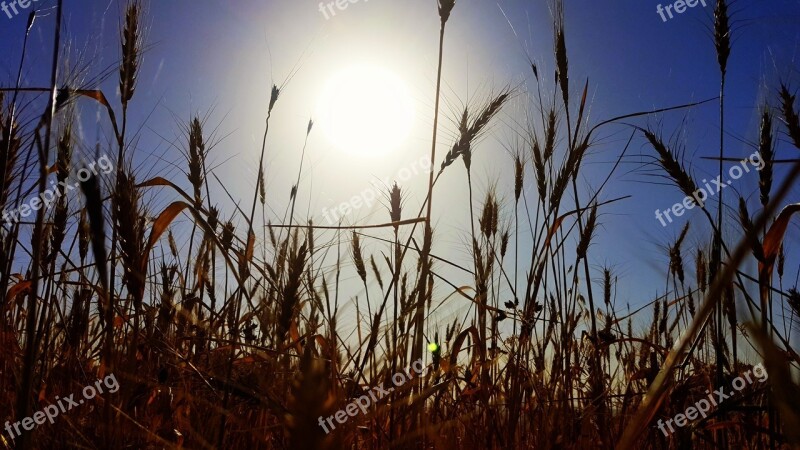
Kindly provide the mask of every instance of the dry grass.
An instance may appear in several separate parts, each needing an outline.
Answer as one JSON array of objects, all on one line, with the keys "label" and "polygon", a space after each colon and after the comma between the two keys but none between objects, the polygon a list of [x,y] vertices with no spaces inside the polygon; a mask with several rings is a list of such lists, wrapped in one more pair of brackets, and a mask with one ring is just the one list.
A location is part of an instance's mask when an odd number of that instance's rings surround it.
[{"label": "dry grass", "polygon": [[[790,86],[781,84],[774,106],[763,105],[757,147],[766,166],[758,174],[759,212],[743,197],[738,197],[738,221],[714,218],[710,205],[701,206],[714,232],[707,243],[690,247],[688,222],[668,248],[664,296],[642,300],[646,314],[626,313],[615,297],[619,281],[613,268],[596,269],[592,243],[602,238],[604,206],[618,199],[606,199],[602,185],[578,189],[586,155],[594,148],[594,131],[586,116],[588,81],[576,96],[571,81],[562,1],[555,1],[553,85],[543,85],[533,64],[537,97],[519,130],[508,168],[513,203],[492,187],[474,205],[471,173],[474,151],[514,93],[507,87],[460,112],[456,139],[429,180],[426,200],[415,217],[404,206],[404,188],[395,184],[385,193],[390,223],[369,230],[316,227],[310,219],[294,218],[305,146],[285,225],[274,225],[265,218],[270,196],[263,179],[270,115],[280,112],[278,85],[271,90],[251,211],[218,205],[208,184],[215,176],[206,163],[213,141],[199,117],[184,122],[186,180],[136,179],[127,111],[137,99],[136,80],[142,64],[143,8],[134,0],[125,10],[120,32],[119,105],[110,105],[100,90],[80,94],[106,108],[115,143],[103,151],[117,155],[115,172],[104,178],[92,177],[81,184],[81,199],[64,197],[32,223],[8,223],[2,227],[0,302],[0,404],[6,405],[0,419],[13,422],[113,371],[121,385],[119,392],[96,399],[13,442],[3,436],[5,448],[290,448],[294,449],[375,448],[505,448],[558,449],[797,448],[800,425],[799,388],[790,376],[800,359],[787,341],[800,313],[798,290],[783,287],[783,241],[789,220],[800,207],[780,203],[800,172],[800,164],[778,178],[773,161],[781,147],[800,147],[800,121]],[[50,180],[66,181],[77,164],[76,109],[67,105],[35,122],[21,122],[16,111],[36,91],[13,91],[12,98],[0,92],[0,207],[12,209]],[[471,265],[438,258],[431,219],[435,211],[453,212],[453,205],[432,207],[435,181],[461,156],[468,174]],[[745,341],[764,352],[771,382],[752,385],[704,419],[665,437],[653,423],[673,417],[753,366],[742,350]],[[421,356],[425,373],[326,435],[317,422],[393,376]],[[698,190],[682,156],[652,130],[635,126],[654,153],[657,168],[686,196]],[[721,117],[724,132],[724,78],[731,49],[728,3],[717,0],[714,16],[714,43],[722,76]],[[439,0],[440,52],[431,157],[435,164],[443,40],[456,1]],[[473,278],[469,286],[457,286],[437,272],[437,264],[453,265]],[[354,329],[342,329],[342,304],[354,297],[358,314]],[[457,311],[457,319],[442,326],[432,316],[441,301]],[[735,270],[748,257],[759,264],[757,275]],[[775,327],[774,317],[788,310],[792,315],[783,333]],[[146,198],[168,198],[165,208],[153,211]],[[518,255],[524,237],[530,231],[533,246]],[[366,301],[347,281],[357,276]],[[528,198],[525,182],[535,184],[537,199]],[[178,216],[191,220],[189,227],[173,223]],[[747,293],[758,286],[760,304]],[[529,161],[534,179],[525,179]],[[694,274],[686,268],[694,254]],[[786,132],[791,143],[774,137]],[[182,232],[180,247],[172,232]],[[261,222],[254,212],[261,202]]]}]

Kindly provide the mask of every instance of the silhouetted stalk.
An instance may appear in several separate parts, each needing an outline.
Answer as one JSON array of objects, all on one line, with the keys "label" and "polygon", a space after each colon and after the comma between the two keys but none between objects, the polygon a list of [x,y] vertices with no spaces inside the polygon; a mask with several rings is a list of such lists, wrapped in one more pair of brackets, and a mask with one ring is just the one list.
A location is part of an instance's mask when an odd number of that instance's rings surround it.
[{"label": "silhouetted stalk", "polygon": [[[415,327],[414,345],[412,351],[411,359],[415,360],[422,356],[423,334],[423,311],[429,294],[428,283],[431,262],[429,257],[432,243],[431,217],[432,213],[432,196],[434,181],[433,169],[429,174],[424,234],[421,255],[421,266],[417,292],[418,297],[414,321]],[[435,163],[440,99],[443,56],[443,47],[446,23],[456,0],[439,0],[440,27],[436,86],[433,128],[430,161],[430,167],[433,168]]]},{"label": "silhouetted stalk", "polygon": [[288,234],[291,235],[291,227],[293,223],[293,219],[297,195],[299,189],[299,185],[301,177],[304,160],[304,157],[307,146],[309,134],[312,129],[313,125],[313,121],[309,119],[309,122],[301,154],[301,160],[296,182],[292,190],[292,194],[291,209],[289,219],[289,225]]},{"label": "silhouetted stalk", "polygon": [[[248,222],[248,232],[245,245],[248,245],[250,237],[254,235],[254,231],[253,223],[259,192],[260,183],[262,183],[263,177],[263,163],[265,152],[271,114],[280,92],[277,86],[273,85],[271,92],[267,116],[265,120],[265,131],[263,136],[260,156],[259,161],[259,168],[254,196]],[[241,274],[235,304],[230,306],[237,308],[233,323],[233,328],[230,332],[232,341],[235,342],[239,339],[239,322],[242,298],[245,290],[245,283],[248,277],[246,274]],[[223,447],[227,421],[227,414],[222,413],[221,416],[217,444],[219,448]],[[227,372],[227,380],[230,381],[233,369],[233,365],[235,358],[236,345],[232,345],[229,354]],[[230,383],[226,383],[223,400],[223,410],[227,409],[230,398]]]},{"label": "silhouetted stalk", "polygon": [[[3,153],[2,171],[0,173],[0,196],[10,187],[5,185],[5,171],[14,169],[7,166],[10,164],[9,156],[12,150],[13,138],[12,128],[16,120],[16,110],[19,91],[21,83],[22,72],[28,48],[27,46],[28,40],[36,15],[35,10],[30,13],[24,37],[22,51],[16,79],[14,92],[11,102],[11,109],[4,128],[0,129],[0,133],[7,129],[8,137],[6,148]],[[0,307],[5,307],[10,272],[16,249],[16,232],[18,224],[10,224],[11,229],[7,238],[2,245],[6,247],[3,254],[8,255],[7,263],[4,267],[0,267],[3,275],[2,280],[0,280]],[[0,320],[0,334],[5,330],[5,320]],[[5,199],[6,202],[10,199]]]},{"label": "silhouetted stalk", "polygon": [[[714,33],[716,53],[721,76],[720,83],[719,115],[720,119],[719,140],[720,144],[718,169],[719,181],[723,180],[724,134],[724,107],[726,74],[728,58],[730,53],[730,27],[726,0],[717,0],[714,13]],[[724,302],[718,302],[716,313],[716,329],[717,333],[715,349],[716,359],[716,388],[722,387],[724,382],[724,376],[722,364],[723,360],[724,324]],[[714,269],[715,279],[721,272],[723,236],[723,192],[719,191],[717,201],[717,227],[713,247],[715,265]],[[717,445],[721,448],[727,448],[727,444],[723,430],[717,430]],[[732,335],[736,330],[731,330]],[[723,421],[725,416],[723,412]]]},{"label": "silhouetted stalk", "polygon": [[[31,285],[29,294],[26,321],[26,330],[25,349],[21,385],[17,395],[17,419],[21,421],[30,415],[30,406],[29,402],[33,383],[33,370],[36,359],[37,350],[35,346],[36,340],[36,313],[42,256],[42,242],[45,208],[39,208],[37,215],[32,239],[33,249],[31,264]],[[48,169],[47,167],[51,136],[52,125],[55,113],[55,108],[60,50],[61,28],[63,12],[63,0],[58,0],[56,18],[56,25],[53,46],[53,54],[50,84],[51,91],[45,114],[45,131],[44,144],[40,147],[39,158],[40,173],[38,182],[40,198],[46,190]],[[22,433],[18,442],[19,448],[25,450],[31,449],[32,439],[32,433]]]}]

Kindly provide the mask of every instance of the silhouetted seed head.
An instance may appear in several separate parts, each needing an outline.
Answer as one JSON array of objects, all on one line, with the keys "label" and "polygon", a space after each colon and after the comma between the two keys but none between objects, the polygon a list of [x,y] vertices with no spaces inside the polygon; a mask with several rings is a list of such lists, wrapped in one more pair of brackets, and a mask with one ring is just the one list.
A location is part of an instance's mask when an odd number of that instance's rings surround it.
[{"label": "silhouetted seed head", "polygon": [[71,163],[74,145],[73,136],[73,117],[70,113],[65,121],[57,142],[57,172],[56,170],[57,180],[60,182],[67,180],[71,169]]},{"label": "silhouetted seed head", "polygon": [[545,131],[545,141],[543,159],[545,163],[551,158],[554,153],[555,147],[555,141],[557,133],[557,117],[554,109],[550,108],[548,112],[547,123]]},{"label": "silhouetted seed head", "polygon": [[459,123],[459,138],[448,153],[446,155],[441,165],[439,174],[441,174],[446,167],[450,165],[460,156],[464,153],[466,147],[469,152],[469,130],[468,126],[469,114],[468,108],[465,107],[462,113]]},{"label": "silhouetted seed head", "polygon": [[764,254],[762,245],[759,240],[750,217],[746,203],[743,197],[739,196],[739,219],[746,237],[748,243],[756,259],[760,261],[764,261]]},{"label": "silhouetted seed head", "polygon": [[405,311],[407,305],[408,295],[408,274],[407,272],[402,275],[400,297],[401,311]]},{"label": "silhouetted seed head", "polygon": [[736,315],[735,298],[735,292],[733,288],[733,284],[729,284],[725,290],[724,294],[723,305],[723,309],[729,325],[732,329],[736,329],[737,319]]},{"label": "silhouetted seed head", "polygon": [[479,219],[480,230],[487,239],[495,235],[497,231],[498,221],[498,205],[493,192],[490,190],[487,195],[483,208],[481,216]]},{"label": "silhouetted seed head", "polygon": [[463,155],[465,159],[464,164],[467,168],[468,173],[472,162],[472,157],[471,138],[469,132],[469,127],[468,123],[469,119],[469,110],[465,107],[464,110],[461,114],[461,119],[458,125],[459,138],[450,150],[445,156],[440,169],[439,170],[440,174],[448,166],[454,162],[458,157]]},{"label": "silhouetted seed head", "polygon": [[[68,178],[71,167],[71,162],[73,150],[73,138],[72,134],[73,126],[73,111],[69,111],[60,132],[56,145],[57,152],[56,159],[56,177],[59,182],[63,182]],[[66,234],[68,214],[68,207],[67,198],[62,190],[66,189],[59,185],[56,188],[59,192],[52,220],[52,231],[50,245],[51,252],[46,256],[45,265],[49,265],[56,257],[60,249]]]},{"label": "silhouetted seed head", "polygon": [[271,226],[271,221],[267,226],[268,230],[268,234],[270,239],[270,242],[273,248],[277,248],[278,246],[277,241],[277,237],[274,231],[274,227]]},{"label": "silhouetted seed head", "polygon": [[189,167],[188,178],[193,187],[194,195],[195,207],[199,207],[202,203],[202,190],[204,179],[204,175],[203,170],[206,151],[201,122],[196,116],[190,123],[189,128],[189,145],[188,149],[189,163]]},{"label": "silhouetted seed head", "polygon": [[78,353],[82,341],[85,339],[87,329],[89,324],[89,311],[91,295],[92,291],[88,289],[75,288],[72,306],[67,323],[68,322],[67,335],[66,339],[72,352]]},{"label": "silhouetted seed head", "polygon": [[438,0],[438,9],[440,18],[442,24],[445,24],[448,20],[453,9],[455,4],[455,0]]},{"label": "silhouetted seed head", "polygon": [[44,255],[43,260],[45,264],[49,264],[49,261],[47,259],[50,246],[50,238],[52,234],[53,228],[52,222],[44,222],[44,225],[40,240],[34,241],[34,236],[32,235],[30,240],[31,248],[35,248],[37,244],[41,246],[42,255]]},{"label": "silhouetted seed head", "polygon": [[773,180],[773,169],[774,149],[772,123],[772,115],[766,105],[763,110],[759,136],[759,158],[763,165],[762,169],[759,172],[759,180],[760,198],[762,206],[766,206],[768,203]]},{"label": "silhouetted seed head", "polygon": [[524,178],[524,166],[522,162],[521,158],[519,154],[517,154],[514,161],[515,165],[515,202],[519,203],[518,202],[521,195]]},{"label": "silhouetted seed head", "polygon": [[567,161],[569,170],[572,177],[577,177],[581,163],[585,154],[589,147],[588,139],[584,139],[584,140],[575,145],[574,150],[570,150]]},{"label": "silhouetted seed head", "polygon": [[597,204],[594,204],[591,209],[578,245],[576,249],[576,252],[579,259],[586,258],[587,251],[593,235],[596,226],[597,214]]},{"label": "silhouetted seed head", "polygon": [[454,319],[454,322],[446,327],[445,340],[445,342],[450,342],[454,336],[456,331],[457,331],[457,319]]},{"label": "silhouetted seed head", "polygon": [[603,272],[604,299],[604,303],[607,307],[611,307],[611,285],[612,287],[611,278],[611,270],[606,267]]},{"label": "silhouetted seed head", "polygon": [[490,100],[477,116],[470,123],[468,109],[464,108],[459,124],[459,138],[452,148],[446,155],[440,167],[440,174],[461,155],[468,173],[471,168],[471,155],[472,145],[485,129],[485,128],[491,120],[500,110],[510,96],[509,88],[504,88],[499,95]]},{"label": "silhouetted seed head", "polygon": [[568,59],[565,38],[565,25],[563,5],[562,1],[556,1],[555,28],[555,44],[556,78],[562,93],[562,97],[565,107],[569,108],[569,88],[568,65]]},{"label": "silhouetted seed head", "polygon": [[541,202],[544,202],[546,197],[547,180],[544,161],[541,149],[538,141],[535,137],[532,148],[533,156],[533,161],[538,194]]},{"label": "silhouetted seed head", "polygon": [[371,267],[381,290],[383,290],[383,285],[382,278],[381,278],[379,270],[375,261],[374,256],[371,255],[370,258]]},{"label": "silhouetted seed head", "polygon": [[207,219],[207,222],[212,232],[215,232],[217,227],[219,224],[219,210],[215,206],[211,206],[209,212]]},{"label": "silhouetted seed head", "polygon": [[721,246],[718,232],[714,234],[712,241],[711,257],[708,265],[709,271],[708,284],[711,285],[712,281],[716,279],[720,265],[720,262],[719,258],[721,254]]},{"label": "silhouetted seed head", "polygon": [[280,94],[280,89],[275,85],[273,85],[271,93],[269,105],[268,109],[268,113],[271,113],[275,104],[277,101]]},{"label": "silhouetted seed head", "polygon": [[[86,198],[86,209],[89,220],[92,249],[101,283],[104,288],[105,292],[108,292],[108,273],[106,264],[107,258],[105,243],[106,238],[103,213],[103,202],[99,184],[96,176],[92,174],[86,181],[81,181],[81,188]],[[106,315],[100,314],[101,323]],[[106,305],[101,305],[104,309]]]},{"label": "silhouetted seed head", "polygon": [[50,245],[51,252],[46,259],[46,263],[50,264],[56,257],[64,240],[66,233],[68,214],[68,205],[65,197],[61,197],[57,202],[53,215],[52,224],[52,231]]},{"label": "silhouetted seed head", "polygon": [[779,250],[777,262],[777,267],[776,269],[780,279],[784,278],[783,277],[785,260],[785,256],[783,243],[781,243]]},{"label": "silhouetted seed head", "polygon": [[787,297],[787,302],[790,307],[794,312],[794,316],[800,316],[800,293],[794,288],[790,288],[787,292],[788,296]]},{"label": "silhouetted seed head", "polygon": [[121,100],[124,106],[131,100],[135,90],[140,53],[140,32],[139,27],[141,7],[138,1],[132,1],[127,7],[125,17],[125,22],[122,34],[122,61],[120,67],[120,90]]},{"label": "silhouetted seed head", "polygon": [[661,302],[657,300],[654,303],[653,318],[651,331],[654,337],[658,330],[658,326],[660,322],[660,316]]},{"label": "silhouetted seed head", "polygon": [[228,252],[232,247],[234,236],[235,227],[231,221],[228,221],[223,227],[222,231],[221,240],[222,247]]},{"label": "silhouetted seed head", "polygon": [[145,274],[140,271],[145,246],[144,239],[145,217],[140,212],[140,203],[139,192],[133,175],[121,170],[118,174],[116,187],[112,200],[114,208],[114,224],[118,236],[124,270],[123,281],[137,306],[140,306],[145,286]]},{"label": "silhouetted seed head", "polygon": [[308,248],[311,255],[313,256],[315,249],[315,239],[313,221],[312,219],[309,219],[308,224],[306,235],[306,239],[308,244]]},{"label": "silhouetted seed head", "polygon": [[[263,170],[259,172],[259,184],[258,182],[259,190],[259,199],[261,204],[264,205],[266,204],[266,200],[265,177]],[[293,186],[292,191],[289,197],[293,197],[296,193],[296,186]]]},{"label": "silhouetted seed head", "polygon": [[458,124],[458,139],[451,150],[445,157],[445,159],[442,163],[442,169],[443,169],[451,164],[462,154],[471,152],[472,148],[470,146],[473,136],[470,136],[469,125],[469,109],[465,107]]},{"label": "silhouetted seed head", "polygon": [[687,235],[689,227],[689,223],[686,223],[682,229],[681,233],[680,233],[678,238],[676,241],[675,246],[680,247],[685,239]]},{"label": "silhouetted seed head", "polygon": [[276,263],[276,267],[281,268],[283,267],[285,262],[288,249],[288,238],[281,243],[278,251],[278,255]]},{"label": "silhouetted seed head", "polygon": [[464,147],[469,145],[469,143],[464,143],[459,140],[453,146],[450,151],[446,154],[444,159],[441,164],[439,174],[443,172],[445,168],[451,165],[458,157],[464,153],[463,150]]},{"label": "silhouetted seed head", "polygon": [[472,141],[481,133],[491,120],[501,109],[510,96],[510,92],[509,88],[504,88],[498,96],[491,100],[472,123],[469,129],[469,140]]},{"label": "silhouetted seed head", "polygon": [[167,235],[168,245],[171,253],[173,257],[177,258],[179,254],[178,249],[178,247],[171,229],[169,229]]},{"label": "silhouetted seed head", "polygon": [[500,252],[501,258],[505,257],[510,236],[509,235],[509,230],[505,230],[501,236],[501,241]]},{"label": "silhouetted seed head", "polygon": [[362,282],[366,282],[366,271],[361,249],[359,237],[356,231],[353,231],[352,238],[352,250],[354,262],[356,269],[358,275]]},{"label": "silhouetted seed head", "polygon": [[300,302],[300,289],[302,285],[302,277],[304,270],[307,251],[305,242],[296,250],[296,240],[291,251],[288,260],[288,269],[286,281],[282,294],[278,327],[279,339],[284,337],[295,314],[295,310]]},{"label": "silhouetted seed head", "polygon": [[722,75],[726,74],[728,58],[730,54],[731,48],[730,24],[729,20],[727,0],[717,0],[714,15],[714,39],[718,62]]},{"label": "silhouetted seed head", "polygon": [[56,97],[56,112],[61,111],[65,107],[71,104],[71,100],[74,100],[77,96],[75,89],[65,85],[58,89],[57,88]]},{"label": "silhouetted seed head", "polygon": [[549,203],[550,210],[556,210],[560,204],[561,199],[565,191],[571,172],[569,165],[565,164],[558,173],[551,189]]},{"label": "silhouetted seed head", "polygon": [[681,245],[687,234],[689,227],[688,221],[684,226],[678,238],[673,246],[671,246],[669,251],[670,255],[670,270],[674,277],[675,275],[682,285],[684,284],[685,277],[681,252]]},{"label": "silhouetted seed head", "polygon": [[78,240],[79,254],[81,262],[84,262],[88,253],[89,241],[89,237],[90,233],[89,226],[87,219],[86,209],[81,209],[79,217],[78,230]]},{"label": "silhouetted seed head", "polygon": [[673,154],[656,134],[648,130],[644,130],[645,136],[659,156],[658,164],[664,169],[667,174],[685,195],[692,196],[697,189],[696,185],[691,177],[681,164],[678,162]]},{"label": "silhouetted seed head", "polygon": [[794,108],[795,96],[791,94],[788,87],[783,83],[781,83],[780,95],[782,106],[783,119],[787,128],[788,134],[792,140],[793,144],[800,150],[800,118]]},{"label": "silhouetted seed head", "polygon": [[697,251],[696,262],[696,277],[699,288],[701,292],[705,292],[707,285],[707,279],[708,275],[707,270],[707,264],[704,253],[699,247]]},{"label": "silhouetted seed head", "polygon": [[[392,222],[399,222],[401,219],[402,205],[401,190],[395,181],[390,191],[389,198],[390,202],[390,218]],[[395,230],[397,230],[399,226],[398,225],[394,225]]]}]

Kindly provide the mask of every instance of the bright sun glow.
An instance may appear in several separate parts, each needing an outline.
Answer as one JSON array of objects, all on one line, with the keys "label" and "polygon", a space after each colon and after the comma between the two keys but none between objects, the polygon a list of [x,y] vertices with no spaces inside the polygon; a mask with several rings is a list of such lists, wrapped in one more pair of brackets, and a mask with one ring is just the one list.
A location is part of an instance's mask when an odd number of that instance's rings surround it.
[{"label": "bright sun glow", "polygon": [[410,131],[414,114],[410,93],[401,79],[389,71],[376,67],[359,65],[340,71],[328,79],[320,99],[317,116],[320,124],[330,142],[341,150],[362,155],[375,155],[384,154],[398,147],[407,137]]}]

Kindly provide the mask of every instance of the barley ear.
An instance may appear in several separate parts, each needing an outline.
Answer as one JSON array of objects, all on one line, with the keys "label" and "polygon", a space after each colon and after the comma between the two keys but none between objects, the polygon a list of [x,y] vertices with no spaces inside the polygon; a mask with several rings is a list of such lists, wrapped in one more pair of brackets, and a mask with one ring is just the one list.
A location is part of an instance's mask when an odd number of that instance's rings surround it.
[{"label": "barley ear", "polygon": [[438,10],[442,25],[445,24],[448,20],[453,9],[455,4],[455,0],[438,0]]},{"label": "barley ear", "polygon": [[782,106],[783,119],[787,128],[788,134],[795,146],[800,150],[800,119],[794,107],[795,98],[796,96],[790,93],[789,88],[783,83],[781,83],[780,95]]},{"label": "barley ear", "polygon": [[728,9],[727,0],[717,0],[714,12],[714,40],[720,72],[724,75],[727,69],[727,64],[731,49],[730,20]]},{"label": "barley ear", "polygon": [[520,155],[516,154],[514,162],[515,170],[515,186],[514,190],[515,202],[518,203],[521,195],[524,178],[524,166]]},{"label": "barley ear", "polygon": [[137,1],[132,1],[127,7],[125,17],[125,22],[122,34],[122,62],[120,68],[120,90],[121,100],[124,108],[126,108],[128,103],[132,98],[135,90],[140,54],[140,46],[141,42],[140,29],[141,4]]},{"label": "barley ear", "polygon": [[773,170],[774,148],[772,122],[772,114],[766,106],[764,106],[760,127],[758,152],[760,161],[763,163],[763,167],[759,172],[759,180],[760,198],[762,206],[766,206],[769,202],[771,189],[773,180]]},{"label": "barley ear", "polygon": [[190,122],[188,135],[189,139],[189,146],[188,150],[189,162],[189,169],[188,178],[193,189],[195,208],[202,206],[202,191],[204,180],[204,167],[206,151],[206,146],[203,135],[202,123],[198,117],[194,117]]},{"label": "barley ear", "polygon": [[562,1],[556,1],[555,46],[556,74],[557,84],[559,84],[565,108],[569,108],[569,87],[568,64],[568,59],[565,38],[565,25],[563,3]]},{"label": "barley ear", "polygon": [[[402,216],[402,203],[401,190],[395,181],[390,191],[389,198],[390,202],[390,217],[392,222],[396,223],[400,221]],[[397,231],[400,225],[395,224],[394,227],[395,231]]]},{"label": "barley ear", "polygon": [[352,239],[352,248],[354,264],[356,268],[357,273],[362,282],[366,282],[366,270],[362,254],[362,250],[360,244],[359,236],[357,232],[353,230]]},{"label": "barley ear", "polygon": [[673,153],[660,138],[653,132],[649,130],[643,130],[646,138],[659,156],[658,163],[667,174],[667,175],[679,188],[685,195],[692,196],[697,189],[696,185],[689,173],[677,159]]},{"label": "barley ear", "polygon": [[[105,220],[103,214],[103,202],[99,184],[96,176],[92,175],[85,181],[81,181],[81,188],[86,199],[86,211],[88,215],[92,248],[98,274],[106,296],[109,292],[108,287],[107,251],[105,245],[106,236],[105,229]],[[107,299],[101,296],[100,303],[101,314],[100,315],[100,321],[103,325],[108,305],[104,303]]]}]

